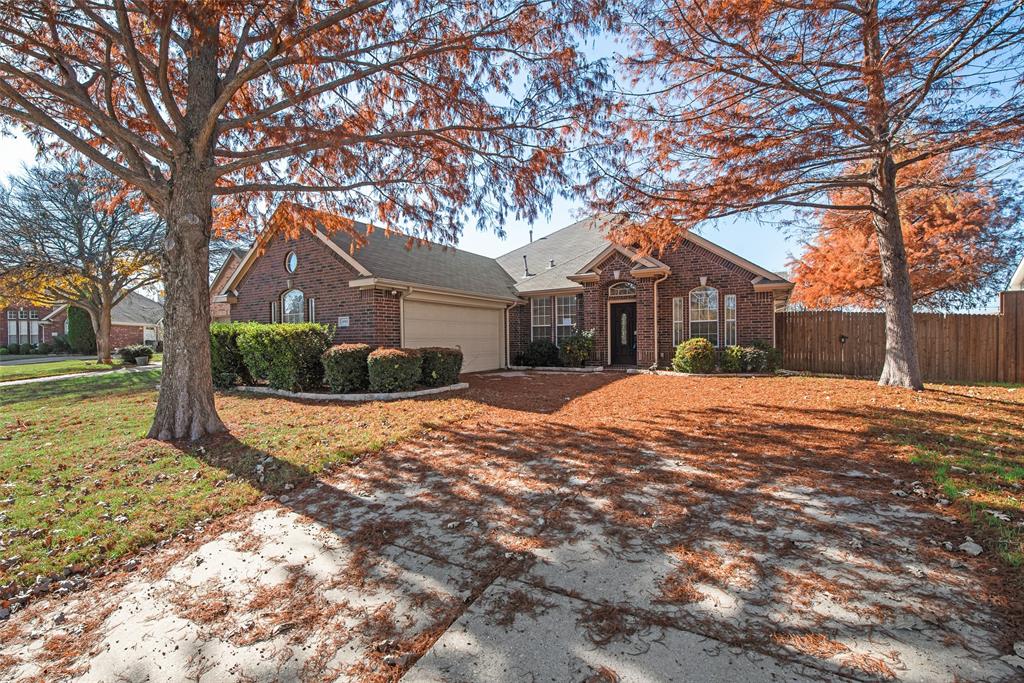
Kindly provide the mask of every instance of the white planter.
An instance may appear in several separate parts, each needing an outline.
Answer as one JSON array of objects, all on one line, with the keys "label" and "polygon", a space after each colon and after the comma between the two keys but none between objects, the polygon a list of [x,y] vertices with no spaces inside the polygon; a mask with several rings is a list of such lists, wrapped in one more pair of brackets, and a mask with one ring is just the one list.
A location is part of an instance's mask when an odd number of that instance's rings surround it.
[{"label": "white planter", "polygon": [[139,356],[134,359],[136,366],[145,366],[149,364],[149,356]]}]

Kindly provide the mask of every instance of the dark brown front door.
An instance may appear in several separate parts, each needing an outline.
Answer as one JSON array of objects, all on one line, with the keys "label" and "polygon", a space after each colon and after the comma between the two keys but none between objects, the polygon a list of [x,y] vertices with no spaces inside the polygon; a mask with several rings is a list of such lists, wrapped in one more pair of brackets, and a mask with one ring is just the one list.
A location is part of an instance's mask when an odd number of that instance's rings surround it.
[{"label": "dark brown front door", "polygon": [[611,364],[636,366],[636,303],[628,303],[612,304],[610,308],[611,350]]}]

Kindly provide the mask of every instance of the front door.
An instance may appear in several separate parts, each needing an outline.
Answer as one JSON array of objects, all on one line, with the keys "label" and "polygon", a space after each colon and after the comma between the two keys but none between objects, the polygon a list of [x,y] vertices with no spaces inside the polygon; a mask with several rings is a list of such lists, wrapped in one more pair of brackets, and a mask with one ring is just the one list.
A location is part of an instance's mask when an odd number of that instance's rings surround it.
[{"label": "front door", "polygon": [[636,352],[636,302],[614,304],[610,305],[611,353],[611,365],[626,365],[635,366],[637,357]]}]

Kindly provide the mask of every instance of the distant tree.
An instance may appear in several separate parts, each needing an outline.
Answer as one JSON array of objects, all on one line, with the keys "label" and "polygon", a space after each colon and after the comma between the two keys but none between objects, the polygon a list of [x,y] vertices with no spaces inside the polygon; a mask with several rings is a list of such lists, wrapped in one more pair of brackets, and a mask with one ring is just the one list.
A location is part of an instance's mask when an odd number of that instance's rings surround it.
[{"label": "distant tree", "polygon": [[[25,127],[38,146],[55,151],[71,148],[141,191],[168,225],[162,268],[166,284],[164,368],[151,437],[163,439],[195,438],[225,429],[214,407],[209,348],[208,250],[215,223],[225,233],[274,207],[278,199],[301,199],[344,216],[366,217],[451,244],[474,214],[480,227],[499,229],[508,213],[534,218],[561,182],[567,126],[593,104],[592,92],[603,74],[574,48],[579,37],[597,26],[602,0],[495,0],[488,2],[393,0],[197,0],[183,3],[163,0],[50,0],[46,3],[0,0],[0,120]],[[293,232],[310,227],[298,213],[285,223]],[[327,231],[353,229],[350,221],[338,220],[323,226]]]},{"label": "distant tree", "polygon": [[[968,307],[983,302],[1004,285],[1013,266],[1019,261],[1024,234],[1021,228],[1021,207],[1017,187],[1005,187],[979,177],[977,166],[971,163],[955,166],[948,157],[934,157],[909,168],[900,176],[899,195],[900,214],[914,304],[934,308]],[[879,252],[871,213],[829,210],[822,212],[819,231],[800,258],[790,264],[796,286],[791,300],[811,308],[854,307],[879,308],[884,304],[885,294]],[[866,202],[864,189],[833,190],[830,198],[834,205],[850,205]]]},{"label": "distant tree", "polygon": [[95,333],[89,312],[76,306],[69,306],[67,313],[68,328],[66,341],[73,352],[81,354],[95,353],[97,346]]},{"label": "distant tree", "polygon": [[961,0],[902,2],[870,0],[694,0],[687,2],[626,0],[627,30],[634,46],[624,65],[632,81],[632,92],[617,98],[614,118],[597,132],[611,143],[591,157],[596,207],[626,216],[639,226],[612,233],[651,250],[679,238],[687,229],[724,216],[763,210],[822,210],[870,216],[881,274],[886,328],[886,353],[879,384],[922,389],[913,316],[913,294],[898,195],[902,176],[932,158],[982,150],[991,155],[1019,152],[1024,130],[1024,100],[1021,96],[1024,71],[1024,5],[1018,0]]},{"label": "distant tree", "polygon": [[14,178],[0,193],[0,296],[48,306],[67,304],[87,311],[92,324],[98,361],[111,363],[111,310],[130,293],[158,282],[164,226],[154,214],[139,213],[139,203],[124,192],[119,179],[95,167],[80,168],[69,163],[58,167],[35,167]]}]

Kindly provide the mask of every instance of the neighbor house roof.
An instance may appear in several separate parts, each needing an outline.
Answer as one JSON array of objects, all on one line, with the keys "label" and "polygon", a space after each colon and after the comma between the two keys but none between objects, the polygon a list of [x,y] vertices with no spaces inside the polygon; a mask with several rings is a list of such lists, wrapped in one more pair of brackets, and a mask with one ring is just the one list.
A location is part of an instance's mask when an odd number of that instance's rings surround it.
[{"label": "neighbor house roof", "polygon": [[[123,300],[114,306],[111,312],[111,321],[113,325],[139,326],[156,325],[160,323],[165,315],[163,305],[136,292],[130,292]],[[59,313],[67,308],[67,304],[56,308],[46,316],[42,318],[43,322],[50,320]]]}]

